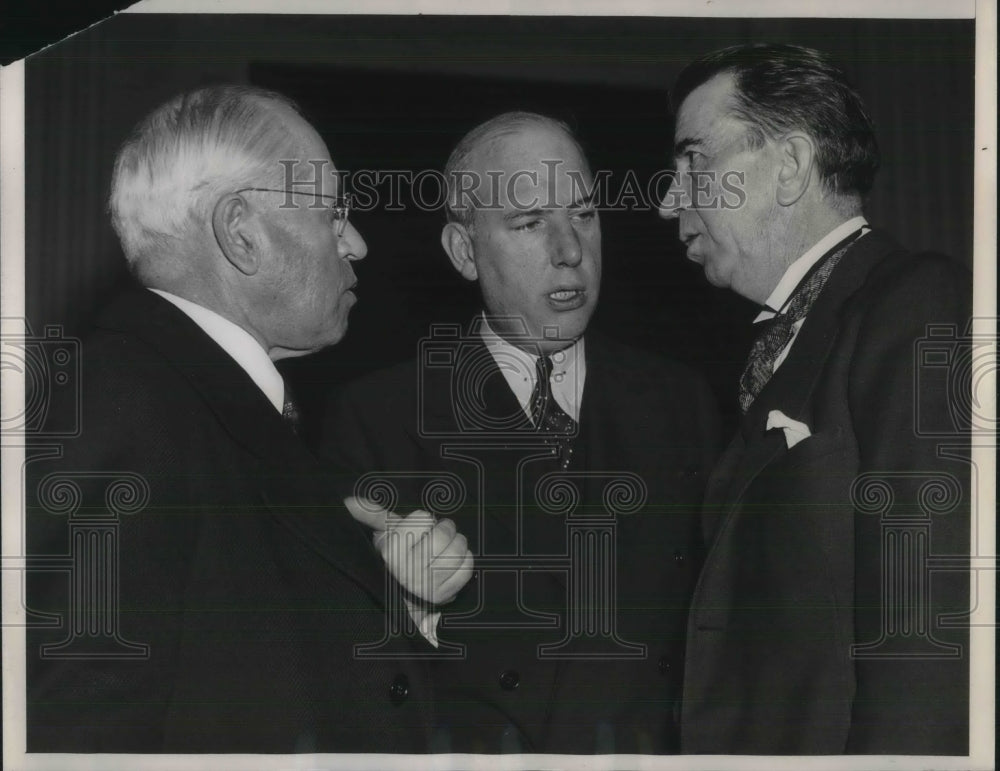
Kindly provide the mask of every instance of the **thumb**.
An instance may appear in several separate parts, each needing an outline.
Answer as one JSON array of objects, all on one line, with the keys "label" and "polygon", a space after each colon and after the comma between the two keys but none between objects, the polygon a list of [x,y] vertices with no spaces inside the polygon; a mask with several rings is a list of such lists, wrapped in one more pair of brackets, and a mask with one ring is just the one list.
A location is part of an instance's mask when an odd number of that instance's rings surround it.
[{"label": "thumb", "polygon": [[355,520],[377,531],[384,531],[401,519],[398,515],[388,511],[367,498],[351,496],[343,500],[345,506]]}]

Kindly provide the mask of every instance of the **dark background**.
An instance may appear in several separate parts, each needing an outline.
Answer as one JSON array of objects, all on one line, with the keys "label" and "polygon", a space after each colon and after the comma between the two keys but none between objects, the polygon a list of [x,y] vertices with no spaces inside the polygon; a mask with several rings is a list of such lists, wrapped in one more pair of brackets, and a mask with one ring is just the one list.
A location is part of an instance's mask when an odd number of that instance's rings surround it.
[{"label": "dark background", "polygon": [[98,22],[133,4],[130,0],[80,0],[71,4],[61,0],[5,0],[0,7],[0,65],[5,65],[26,57]]},{"label": "dark background", "polygon": [[[26,304],[34,333],[58,323],[71,335],[81,335],[98,308],[127,282],[123,259],[105,209],[115,148],[142,116],[177,92],[214,82],[245,82],[277,89],[295,98],[326,141],[340,169],[440,169],[456,139],[478,122],[506,109],[531,109],[566,120],[577,132],[595,169],[610,169],[618,181],[631,169],[643,185],[656,170],[669,168],[672,131],[666,92],[683,63],[714,48],[742,42],[793,42],[833,53],[853,78],[874,114],[884,165],[866,208],[870,221],[889,230],[906,246],[944,251],[972,266],[973,21],[529,17],[121,15],[30,58],[26,67]],[[613,336],[693,364],[708,374],[724,407],[735,408],[735,384],[750,342],[753,307],[729,292],[708,287],[699,268],[684,259],[674,224],[661,221],[651,209],[602,213],[604,284],[594,326]],[[401,212],[371,211],[351,216],[370,246],[368,259],[358,265],[359,297],[345,341],[324,353],[281,365],[296,387],[307,413],[317,414],[325,394],[343,380],[413,355],[430,322],[464,322],[477,307],[476,289],[454,274],[438,243],[442,214],[408,208]]]}]

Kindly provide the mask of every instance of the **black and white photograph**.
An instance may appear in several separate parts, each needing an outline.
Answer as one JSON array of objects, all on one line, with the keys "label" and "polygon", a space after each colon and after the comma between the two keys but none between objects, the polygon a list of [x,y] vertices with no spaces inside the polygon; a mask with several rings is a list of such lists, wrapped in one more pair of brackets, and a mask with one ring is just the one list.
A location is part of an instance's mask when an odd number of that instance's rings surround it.
[{"label": "black and white photograph", "polygon": [[810,768],[992,769],[995,761],[996,3],[816,3],[488,2],[471,9],[440,2],[146,2],[6,58],[0,71],[3,682],[3,767],[14,769],[571,769]]}]

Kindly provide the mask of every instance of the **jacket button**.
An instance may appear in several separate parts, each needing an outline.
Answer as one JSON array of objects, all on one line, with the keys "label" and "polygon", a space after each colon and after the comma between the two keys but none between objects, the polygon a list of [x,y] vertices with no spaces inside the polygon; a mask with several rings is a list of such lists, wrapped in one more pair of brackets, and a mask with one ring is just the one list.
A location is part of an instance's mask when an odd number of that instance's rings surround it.
[{"label": "jacket button", "polygon": [[505,670],[499,674],[499,683],[501,688],[508,691],[513,691],[519,686],[519,676],[517,672],[512,670]]},{"label": "jacket button", "polygon": [[390,687],[390,699],[394,705],[400,705],[408,698],[409,692],[409,681],[406,674],[401,673],[396,675]]},{"label": "jacket button", "polygon": [[685,560],[685,556],[683,552],[679,550],[676,550],[673,555],[674,560],[677,567],[683,566]]},{"label": "jacket button", "polygon": [[671,667],[671,663],[666,655],[659,656],[658,665],[658,669],[661,674],[666,675],[670,671]]}]

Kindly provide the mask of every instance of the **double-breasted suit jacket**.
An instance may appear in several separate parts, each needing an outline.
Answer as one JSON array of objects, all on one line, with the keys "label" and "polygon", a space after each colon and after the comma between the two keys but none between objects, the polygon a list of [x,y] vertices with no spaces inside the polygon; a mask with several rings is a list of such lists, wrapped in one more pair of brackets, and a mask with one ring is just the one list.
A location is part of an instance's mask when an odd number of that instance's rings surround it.
[{"label": "double-breasted suit jacket", "polygon": [[[444,611],[438,629],[441,642],[464,645],[461,657],[432,662],[437,711],[435,749],[462,752],[676,752],[675,714],[683,664],[683,632],[690,593],[700,559],[697,511],[714,452],[718,420],[707,387],[689,370],[589,333],[585,340],[586,376],[571,462],[564,472],[531,424],[485,345],[475,333],[455,339],[451,356],[429,345],[422,358],[364,378],[348,386],[329,411],[327,448],[345,468],[354,468],[362,482],[384,477],[394,485],[401,514],[419,506],[453,518],[477,558],[474,577]],[[449,480],[462,492],[449,502],[427,494],[432,479]],[[604,599],[595,597],[595,585],[601,585]]]},{"label": "double-breasted suit jacket", "polygon": [[[60,625],[29,630],[27,654],[27,747],[31,752],[426,752],[432,721],[432,703],[422,663],[404,658],[374,659],[356,656],[355,645],[380,641],[386,634],[384,565],[371,551],[368,534],[350,518],[334,490],[336,474],[310,454],[248,375],[184,313],[149,291],[126,295],[108,309],[81,348],[80,435],[63,443],[60,458],[42,457],[28,463],[27,535],[30,555],[51,567],[74,559],[75,570],[32,570],[28,587],[29,609],[54,614]],[[70,539],[71,529],[96,520],[112,548],[102,550]],[[74,399],[51,406],[53,420],[64,410],[78,408]],[[91,578],[104,588],[77,604]],[[100,558],[108,580],[83,564]],[[411,642],[399,637],[400,652],[407,653]],[[117,483],[119,500],[107,493]]]}]

